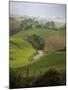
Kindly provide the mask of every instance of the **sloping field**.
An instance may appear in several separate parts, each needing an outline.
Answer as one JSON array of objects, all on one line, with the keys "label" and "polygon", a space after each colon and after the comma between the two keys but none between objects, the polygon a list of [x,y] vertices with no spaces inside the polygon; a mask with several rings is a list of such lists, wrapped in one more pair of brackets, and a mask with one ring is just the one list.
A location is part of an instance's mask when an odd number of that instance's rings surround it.
[{"label": "sloping field", "polygon": [[39,59],[39,60],[34,62],[34,63],[31,64],[26,66],[26,67],[22,67],[17,69],[20,73],[21,71],[23,76],[27,76],[26,69],[27,71],[27,67],[29,69],[29,74],[27,75],[32,76],[35,76],[41,74],[42,74],[48,70],[49,68],[53,68],[59,71],[60,72],[64,72],[66,67],[65,64],[66,66],[65,62],[66,64],[66,57],[65,52],[53,52],[55,53],[48,54],[44,54],[44,56]]},{"label": "sloping field", "polygon": [[45,40],[51,35],[63,35],[64,37],[65,33],[64,30],[54,30],[48,29],[36,28],[32,28],[34,29],[23,30],[19,32],[12,36],[13,37],[19,38],[18,37],[22,38],[26,38],[30,35],[35,34],[45,39]]},{"label": "sloping field", "polygon": [[[58,47],[60,50],[62,46],[63,49],[65,45],[65,32],[62,30],[57,30],[59,31],[46,29],[33,28],[35,29],[32,29],[21,31],[10,37],[10,67],[12,68],[16,68],[17,71],[21,73],[22,73],[23,76],[26,76],[27,74],[27,68],[28,70],[28,74],[29,76],[33,76],[37,75],[42,74],[50,68],[52,68],[56,69],[61,72],[64,72],[65,70],[65,64],[66,60],[65,58],[66,56],[65,51],[59,52],[61,51],[57,52],[56,51],[52,53],[49,53],[51,52],[46,53],[46,49],[48,50],[50,48],[52,50],[56,48],[57,48],[58,51]],[[35,52],[36,51],[32,46],[31,44],[24,40],[30,35],[34,34],[38,35],[44,39],[45,41],[45,45],[44,54],[41,58],[40,56],[40,59],[36,61],[34,60],[32,60],[32,56]]]},{"label": "sloping field", "polygon": [[56,50],[61,49],[65,47],[65,31],[63,30],[56,30],[48,29],[36,28],[32,28],[34,29],[23,30],[18,33],[17,33],[11,37],[15,38],[13,37],[17,38],[21,38],[25,39],[29,36],[35,34],[39,36],[45,40],[45,44],[44,51],[49,51],[50,52]]},{"label": "sloping field", "polygon": [[21,38],[11,38],[10,41],[10,65],[12,68],[16,68],[21,67],[30,63],[32,62],[29,62],[29,60],[32,55],[35,51],[35,50],[31,45],[31,44],[25,41]]}]

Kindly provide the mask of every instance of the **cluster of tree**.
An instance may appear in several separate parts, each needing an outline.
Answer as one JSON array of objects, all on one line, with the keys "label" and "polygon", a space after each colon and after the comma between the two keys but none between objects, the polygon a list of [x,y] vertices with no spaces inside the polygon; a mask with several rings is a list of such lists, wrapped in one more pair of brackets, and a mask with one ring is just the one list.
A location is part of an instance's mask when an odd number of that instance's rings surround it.
[{"label": "cluster of tree", "polygon": [[29,18],[30,19],[25,19],[21,21],[21,27],[24,31],[24,28],[26,30],[33,27],[32,26],[32,25],[34,21],[33,19]]},{"label": "cluster of tree", "polygon": [[34,28],[32,27],[37,28],[48,28],[55,29],[55,25],[54,21],[49,22],[48,20],[47,22],[43,24],[36,20],[29,18],[30,19],[25,19],[21,21],[21,27],[24,29]]},{"label": "cluster of tree", "polygon": [[38,50],[42,50],[44,48],[45,44],[45,43],[44,39],[43,39],[38,36],[34,34],[32,35],[31,35],[27,37],[27,41],[31,43],[34,48]]},{"label": "cluster of tree", "polygon": [[10,30],[10,35],[12,35],[19,31],[20,31],[21,26],[19,21],[16,19],[12,17],[10,17],[9,20],[9,30],[10,28],[9,32]]},{"label": "cluster of tree", "polygon": [[[13,17],[10,17],[9,19],[9,23],[10,35],[14,34],[19,31],[22,30],[26,30],[30,28],[43,28],[56,29],[55,22],[53,21],[48,21],[44,23],[40,23],[40,21],[36,20],[33,18],[24,18],[20,21]],[[66,25],[65,25],[61,27],[59,28],[61,29],[66,29]]]},{"label": "cluster of tree", "polygon": [[53,86],[66,85],[66,73],[62,73],[62,74],[57,71],[58,70],[52,69],[50,69],[42,75],[40,75],[37,77],[24,77],[21,75],[22,74],[15,71],[12,71],[11,69],[10,74],[10,86],[11,90],[13,88],[21,88],[34,87],[38,87],[49,86]]},{"label": "cluster of tree", "polygon": [[48,22],[50,21],[46,22],[44,26],[42,27],[46,28],[55,29],[56,28],[55,25],[54,21]]}]

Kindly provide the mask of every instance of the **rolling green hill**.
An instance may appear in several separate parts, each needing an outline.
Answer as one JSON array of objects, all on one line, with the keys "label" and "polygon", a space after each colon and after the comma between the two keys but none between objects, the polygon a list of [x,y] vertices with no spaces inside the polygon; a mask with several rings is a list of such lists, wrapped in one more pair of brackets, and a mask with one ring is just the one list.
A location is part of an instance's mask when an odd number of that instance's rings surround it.
[{"label": "rolling green hill", "polygon": [[64,48],[65,46],[65,31],[63,30],[54,30],[50,29],[36,28],[32,28],[34,29],[22,30],[14,35],[11,36],[14,38],[18,38],[27,39],[28,37],[29,36],[34,34],[39,36],[45,40],[45,46],[44,51],[50,51]]},{"label": "rolling green hill", "polygon": [[[46,29],[36,28],[32,28],[34,29],[22,30],[20,32],[16,33],[10,37],[10,66],[11,68],[15,68],[15,70],[17,70],[20,74],[21,72],[23,76],[26,76],[26,71],[28,67],[29,71],[29,76],[33,76],[38,75],[41,73],[43,73],[50,68],[53,68],[58,70],[59,71],[64,72],[65,70],[65,51],[59,52],[61,51],[57,52],[56,51],[53,53],[47,53],[47,55],[45,51],[44,50],[44,55],[38,60],[33,60],[32,58],[33,54],[37,51],[32,47],[32,45],[25,40],[29,35],[35,34],[43,38],[44,38],[45,41],[48,41],[49,44],[45,43],[45,47],[49,48],[49,45],[51,48],[51,44],[52,45],[57,45],[57,48],[59,44],[62,48],[63,45],[63,48],[65,44],[64,43],[66,42],[57,44],[58,43],[58,39],[60,40],[59,42],[63,42],[63,38],[62,40],[61,35],[64,39],[65,35],[65,34],[64,30],[56,30],[58,31],[54,30],[47,29],[45,30]],[[53,36],[55,37],[51,37],[55,39],[53,39],[49,38],[52,36]],[[52,47],[56,48],[55,46]],[[57,39],[58,36],[59,38]],[[53,42],[54,40],[55,42]],[[54,43],[56,42],[56,44]],[[52,43],[51,42],[52,40]]]},{"label": "rolling green hill", "polygon": [[38,60],[31,64],[24,67],[23,67],[16,69],[20,72],[22,72],[23,76],[26,76],[27,72],[26,74],[27,67],[29,70],[29,76],[35,76],[40,74],[44,74],[49,68],[53,68],[59,71],[60,72],[65,72],[66,65],[65,67],[66,59],[65,61],[66,57],[65,59],[66,55],[65,57],[65,52],[53,52],[55,53],[47,54],[45,52],[44,56],[43,56]]},{"label": "rolling green hill", "polygon": [[16,68],[21,67],[24,65],[26,65],[32,62],[29,61],[29,60],[33,53],[35,53],[35,49],[31,46],[31,44],[25,41],[21,38],[11,38],[10,41],[10,65],[12,68]]},{"label": "rolling green hill", "polygon": [[40,36],[45,39],[47,39],[47,37],[49,37],[51,35],[63,35],[64,36],[65,35],[65,31],[63,30],[56,30],[48,29],[36,28],[32,28],[34,29],[22,30],[11,37],[15,37],[18,38],[18,37],[26,39],[24,38],[26,38],[30,35],[35,34]]}]

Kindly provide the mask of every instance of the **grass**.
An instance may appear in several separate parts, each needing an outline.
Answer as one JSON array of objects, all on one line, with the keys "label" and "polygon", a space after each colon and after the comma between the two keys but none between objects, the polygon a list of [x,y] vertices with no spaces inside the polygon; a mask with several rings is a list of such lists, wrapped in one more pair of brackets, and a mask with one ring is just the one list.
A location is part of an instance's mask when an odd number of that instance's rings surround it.
[{"label": "grass", "polygon": [[48,70],[49,68],[53,68],[58,70],[60,72],[64,72],[65,70],[66,65],[65,67],[65,62],[66,58],[65,60],[66,55],[65,57],[65,52],[54,52],[56,53],[47,54],[49,55],[44,54],[44,56],[39,59],[39,60],[34,62],[34,63],[31,64],[26,66],[27,67],[23,67],[16,69],[20,72],[22,72],[23,76],[26,76],[26,71],[28,67],[29,70],[29,76],[36,76],[40,74],[42,74]]},{"label": "grass", "polygon": [[21,38],[11,38],[10,43],[10,67],[14,68],[23,67],[21,66],[26,65],[30,63],[32,62],[29,62],[29,60],[32,55],[35,51],[35,50],[31,45],[31,44],[25,41]]},{"label": "grass", "polygon": [[11,37],[15,37],[18,38],[18,37],[22,38],[26,38],[30,35],[35,34],[40,36],[46,40],[48,37],[48,36],[53,35],[58,35],[56,34],[63,35],[65,34],[64,30],[59,30],[55,31],[57,30],[53,30],[49,29],[51,30],[47,29],[37,28],[32,28],[34,29],[29,29],[25,31],[26,30],[23,30],[18,33],[17,33]]},{"label": "grass", "polygon": [[[23,32],[23,30],[15,34],[10,37],[10,67],[18,71],[18,73],[20,73],[23,75],[21,76],[26,76],[27,74],[27,67],[29,71],[29,76],[39,76],[37,75],[42,74],[50,68],[52,68],[56,69],[60,72],[64,72],[65,70],[65,63],[66,59],[65,58],[66,56],[65,51],[62,51],[61,53],[61,51],[48,54],[47,56],[46,52],[39,60],[35,61],[31,61],[31,56],[32,58],[33,53],[35,53],[35,49],[32,47],[30,43],[29,43],[24,40],[25,39],[30,35],[34,34],[38,35],[43,38],[44,38],[46,42],[48,39],[48,37],[53,36],[61,36],[65,37],[65,32],[62,30],[56,30],[58,31],[54,30],[44,29],[36,28],[32,28],[34,29],[30,29],[25,31],[25,29]],[[50,43],[49,41],[49,44],[51,47]],[[58,46],[60,44],[59,42]],[[50,41],[50,39],[48,40]],[[63,40],[62,41],[63,43]]]}]

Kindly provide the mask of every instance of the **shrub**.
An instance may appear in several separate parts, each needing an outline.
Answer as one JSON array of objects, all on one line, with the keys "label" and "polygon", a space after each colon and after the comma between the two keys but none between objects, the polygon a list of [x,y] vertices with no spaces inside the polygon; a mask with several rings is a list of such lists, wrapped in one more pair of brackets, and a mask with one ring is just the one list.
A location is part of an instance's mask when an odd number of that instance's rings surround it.
[{"label": "shrub", "polygon": [[54,86],[61,85],[60,75],[58,71],[57,73],[57,71],[53,69],[49,69],[45,74],[36,80],[33,84],[33,86],[37,87],[35,86],[42,86],[40,87],[45,86]]}]

